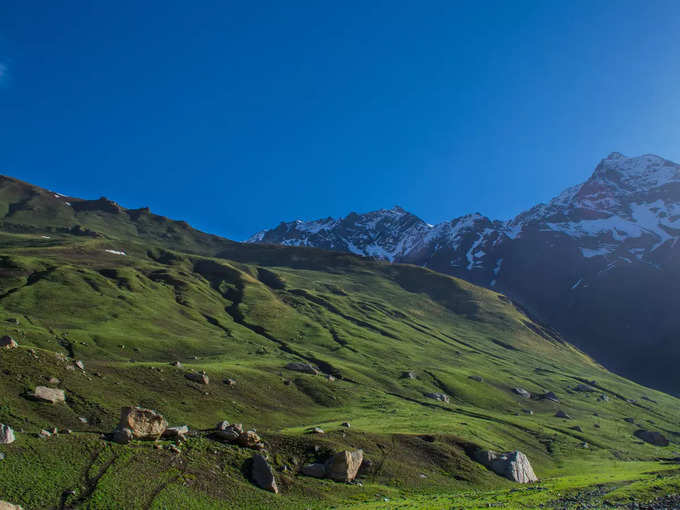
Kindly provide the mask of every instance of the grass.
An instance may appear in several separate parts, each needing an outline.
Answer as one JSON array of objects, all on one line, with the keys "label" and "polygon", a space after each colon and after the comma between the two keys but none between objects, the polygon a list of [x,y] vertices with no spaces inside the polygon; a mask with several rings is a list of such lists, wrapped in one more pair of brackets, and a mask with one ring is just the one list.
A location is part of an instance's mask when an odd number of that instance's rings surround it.
[{"label": "grass", "polygon": [[[0,352],[0,420],[17,430],[17,442],[0,447],[7,458],[0,463],[0,497],[28,508],[369,508],[476,508],[491,503],[524,509],[540,505],[569,506],[563,498],[588,492],[590,500],[624,504],[634,497],[641,501],[678,491],[677,465],[666,461],[678,447],[679,400],[616,376],[530,318],[500,294],[414,266],[393,265],[318,250],[247,245],[224,242],[144,211],[107,213],[97,210],[55,211],[56,203],[28,194],[23,205],[0,234],[0,333],[13,335],[21,347]],[[207,429],[224,419],[257,429],[264,439],[282,492],[276,496],[252,486],[244,464],[253,452],[194,436],[178,455],[145,443],[117,446],[98,437],[114,428],[121,406],[141,405],[159,410],[172,425],[187,424],[194,430]],[[299,467],[338,449],[362,447],[374,467],[361,474],[362,487],[299,476]],[[541,480],[542,490],[518,486],[486,470],[468,456],[474,447],[525,451]],[[48,405],[25,398],[28,391],[56,376],[67,395],[66,404]],[[641,443],[632,434],[638,427],[659,430],[672,440],[667,449]],[[321,368],[323,375],[300,374],[283,368],[289,361],[307,361]],[[537,395],[554,390],[562,402],[522,398],[511,391],[518,385]],[[183,377],[188,369],[205,370],[212,382],[204,387]],[[35,433],[46,426],[75,431],[40,440]],[[62,230],[75,222],[101,234],[97,237]],[[183,243],[161,235],[170,226],[185,233]],[[432,391],[450,395],[448,405],[425,397]],[[575,386],[593,380],[596,392],[578,392]],[[322,437],[307,433],[315,425],[327,431]],[[564,420],[553,416],[561,408],[574,419]],[[71,369],[75,359],[84,360],[86,370]],[[416,379],[401,378],[403,371],[414,371]],[[64,490],[77,492],[62,503]],[[221,383],[227,377],[237,380],[236,386]],[[125,257],[106,250],[125,250]],[[169,366],[178,359],[183,368]]]}]

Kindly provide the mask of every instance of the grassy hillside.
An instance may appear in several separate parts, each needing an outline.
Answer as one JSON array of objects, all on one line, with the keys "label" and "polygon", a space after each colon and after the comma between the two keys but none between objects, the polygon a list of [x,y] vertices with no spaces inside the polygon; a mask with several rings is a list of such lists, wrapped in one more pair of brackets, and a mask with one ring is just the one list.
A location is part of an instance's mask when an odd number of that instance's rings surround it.
[{"label": "grassy hillside", "polygon": [[[680,448],[678,400],[613,375],[551,331],[533,321],[500,294],[414,266],[384,264],[352,256],[309,249],[240,245],[186,228],[187,240],[173,251],[158,229],[144,232],[125,210],[102,212],[97,234],[83,235],[82,229],[95,230],[90,211],[47,224],[43,198],[33,196],[32,213],[14,212],[4,219],[0,242],[0,335],[10,334],[21,347],[0,352],[0,421],[16,429],[17,442],[0,446],[0,498],[31,509],[52,508],[251,508],[475,508],[495,504],[525,508],[575,505],[579,502],[625,504],[632,496],[641,501],[680,491],[675,451]],[[199,433],[179,445],[179,454],[144,441],[118,446],[99,437],[116,426],[121,406],[138,405],[159,410],[172,425],[188,424],[195,431],[212,428],[220,420],[242,423],[262,435],[282,493],[274,495],[257,488],[248,479],[249,450],[217,442]],[[342,484],[300,476],[301,465],[341,448],[363,448],[371,464],[360,476],[361,484]],[[524,451],[541,479],[540,488],[518,486],[474,462],[469,455],[476,447]],[[66,393],[66,403],[51,405],[29,399],[28,393],[54,376]],[[632,433],[639,428],[661,431],[672,443],[660,448],[639,441]],[[319,376],[284,369],[290,361],[306,361],[320,368]],[[519,386],[538,396],[552,390],[561,400],[525,399],[511,391]],[[184,378],[188,370],[206,370],[211,383],[203,386]],[[74,432],[38,439],[37,432],[54,427]],[[450,395],[448,404],[426,397],[431,391]],[[595,392],[575,391],[578,384],[590,384]],[[570,414],[571,420],[554,417],[558,409]],[[309,434],[310,427],[322,427],[325,435]],[[74,360],[83,360],[85,371],[73,367]],[[71,219],[83,227],[72,232]],[[170,220],[156,219],[166,229]],[[7,203],[16,204],[16,192]]]}]

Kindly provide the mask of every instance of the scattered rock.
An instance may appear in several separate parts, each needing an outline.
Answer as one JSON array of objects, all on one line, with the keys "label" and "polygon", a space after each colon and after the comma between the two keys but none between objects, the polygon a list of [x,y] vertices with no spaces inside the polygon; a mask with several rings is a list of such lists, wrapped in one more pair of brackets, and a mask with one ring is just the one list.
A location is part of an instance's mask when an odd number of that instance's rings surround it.
[{"label": "scattered rock", "polygon": [[84,363],[80,360],[78,360],[75,362],[75,366],[81,370],[84,371],[85,369]]},{"label": "scattered rock", "polygon": [[251,475],[252,479],[258,487],[269,491],[278,494],[278,489],[273,470],[263,455],[259,454],[254,454],[252,458],[252,468]]},{"label": "scattered rock", "polygon": [[541,396],[542,399],[549,400],[558,403],[561,401],[559,399],[554,392],[550,391]]},{"label": "scattered rock", "polygon": [[522,397],[527,399],[531,398],[531,393],[526,390],[520,387],[516,387],[512,389],[514,393]]},{"label": "scattered rock", "polygon": [[288,370],[301,372],[315,375],[319,375],[319,371],[315,367],[308,363],[296,362],[291,362],[284,367]]},{"label": "scattered rock", "polygon": [[662,434],[656,431],[645,430],[643,429],[639,429],[634,432],[634,435],[638,438],[646,442],[656,446],[660,446],[664,447],[669,445],[669,440]]},{"label": "scattered rock", "polygon": [[186,436],[189,432],[189,427],[186,425],[181,425],[183,426],[167,427],[162,436],[162,437],[172,439],[185,440]]},{"label": "scattered rock", "polygon": [[18,347],[18,343],[10,336],[9,335],[5,335],[0,338],[0,348],[9,349],[15,348]]},{"label": "scattered rock", "polygon": [[343,422],[341,425],[342,427],[349,428],[351,427],[351,424],[348,422]]},{"label": "scattered rock", "polygon": [[416,376],[414,372],[412,371],[405,371],[401,374],[401,378],[404,379],[416,379]]},{"label": "scattered rock", "polygon": [[219,429],[215,432],[214,437],[219,440],[228,442],[232,443],[237,441],[243,432],[243,428],[241,424],[235,424],[233,425],[227,425],[224,429]]},{"label": "scattered rock", "polygon": [[336,453],[326,462],[325,467],[327,477],[339,482],[351,482],[356,476],[363,461],[363,450],[360,449],[351,451],[346,450]]},{"label": "scattered rock", "polygon": [[121,415],[118,429],[128,428],[136,439],[156,440],[161,437],[167,428],[167,422],[162,415],[152,410],[139,407],[125,407],[121,409]]},{"label": "scattered rock", "polygon": [[175,362],[171,362],[170,365],[178,368],[182,368],[182,365],[180,361],[173,361]]},{"label": "scattered rock", "polygon": [[224,384],[228,386],[232,386],[236,385],[236,381],[234,379],[228,378],[223,380]]},{"label": "scattered rock", "polygon": [[571,416],[566,413],[562,410],[558,410],[555,414],[554,416],[560,418],[567,419],[571,419]]},{"label": "scattered rock", "polygon": [[185,378],[197,383],[207,385],[209,384],[209,378],[204,371],[202,372],[189,372],[185,374]]},{"label": "scattered rock", "polygon": [[54,385],[58,385],[61,383],[60,379],[59,379],[55,377],[50,377],[48,380],[48,384]]},{"label": "scattered rock", "polygon": [[499,454],[495,452],[486,450],[479,450],[474,454],[475,460],[496,473],[518,483],[528,483],[537,482],[538,480],[526,455],[519,451],[508,452]]},{"label": "scattered rock", "polygon": [[15,435],[13,429],[7,425],[3,424],[0,424],[0,444],[9,444],[15,442]]},{"label": "scattered rock", "polygon": [[483,382],[483,378],[480,376],[476,375],[472,375],[468,377],[468,378],[477,382]]},{"label": "scattered rock", "polygon": [[54,388],[50,388],[43,386],[37,386],[34,391],[32,397],[39,400],[48,402],[53,403],[61,402],[65,402],[65,394],[63,390],[58,389]]},{"label": "scattered rock", "polygon": [[317,434],[325,434],[325,431],[322,429],[318,427],[315,427],[310,430],[310,433]]},{"label": "scattered rock", "polygon": [[132,430],[126,427],[118,428],[114,430],[111,436],[111,441],[121,444],[127,444],[133,440],[134,436]]},{"label": "scattered rock", "polygon": [[610,400],[608,396],[605,394],[600,394],[598,398],[599,402],[600,401],[608,402]]},{"label": "scattered rock", "polygon": [[238,438],[238,444],[243,447],[250,448],[260,448],[264,446],[258,434],[252,430],[248,430],[248,431],[241,433]]},{"label": "scattered rock", "polygon": [[326,475],[326,468],[324,464],[320,463],[313,463],[311,464],[307,464],[302,466],[301,471],[303,475],[318,478],[324,478]]},{"label": "scattered rock", "polygon": [[578,432],[582,433],[583,431],[582,427],[578,425],[570,427],[570,429]]},{"label": "scattered rock", "polygon": [[628,423],[634,424],[635,422],[634,418],[629,417],[625,417],[627,418],[624,418],[624,421]]},{"label": "scattered rock", "polygon": [[593,392],[596,390],[595,389],[587,385],[583,384],[579,384],[573,388],[574,391],[581,392]]},{"label": "scattered rock", "polygon": [[450,400],[448,395],[441,393],[425,393],[424,396],[436,400],[447,403],[449,403]]}]

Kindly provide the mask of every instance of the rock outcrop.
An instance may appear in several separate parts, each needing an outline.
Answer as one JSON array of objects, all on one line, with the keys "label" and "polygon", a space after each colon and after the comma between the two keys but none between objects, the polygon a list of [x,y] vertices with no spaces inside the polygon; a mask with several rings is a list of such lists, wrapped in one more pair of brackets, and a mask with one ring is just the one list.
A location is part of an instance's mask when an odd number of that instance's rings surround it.
[{"label": "rock outcrop", "polygon": [[518,483],[532,483],[538,480],[528,459],[525,454],[519,451],[508,452],[499,454],[493,451],[487,450],[478,450],[474,456],[475,460],[496,473]]}]

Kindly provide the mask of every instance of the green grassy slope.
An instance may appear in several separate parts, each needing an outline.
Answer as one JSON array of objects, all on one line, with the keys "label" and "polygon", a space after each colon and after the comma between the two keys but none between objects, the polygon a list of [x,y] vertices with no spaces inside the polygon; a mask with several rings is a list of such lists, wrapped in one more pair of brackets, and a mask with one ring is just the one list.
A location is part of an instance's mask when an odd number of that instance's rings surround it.
[{"label": "green grassy slope", "polygon": [[[589,497],[624,503],[629,497],[650,498],[679,491],[680,477],[670,459],[678,447],[678,400],[613,375],[550,331],[528,318],[502,295],[418,267],[380,263],[348,255],[307,249],[241,245],[190,230],[189,240],[174,251],[158,231],[147,234],[116,212],[104,212],[96,237],[68,230],[64,219],[41,225],[49,215],[33,211],[9,226],[6,216],[0,234],[0,334],[10,334],[21,344],[18,349],[0,351],[0,420],[17,430],[17,442],[0,446],[0,498],[33,508],[449,508],[453,501],[465,509],[497,503],[526,508],[553,503],[567,494],[588,491]],[[282,493],[275,496],[255,487],[248,481],[246,461],[253,452],[198,436],[181,445],[179,454],[138,441],[124,447],[101,440],[100,434],[114,429],[121,406],[140,405],[160,411],[172,425],[187,424],[194,430],[207,429],[224,419],[257,429],[265,440]],[[362,487],[299,476],[299,466],[342,447],[364,449],[373,466],[361,475]],[[475,446],[499,450],[520,449],[528,455],[546,490],[520,489],[469,459]],[[66,404],[43,404],[27,398],[28,391],[56,376],[67,395]],[[640,427],[661,431],[672,441],[665,449],[641,443],[631,434]],[[285,370],[286,362],[304,360],[317,365],[323,374],[315,376]],[[518,385],[536,394],[554,390],[562,402],[522,398],[511,391]],[[205,370],[212,381],[204,387],[183,377],[188,369]],[[40,440],[35,434],[47,426],[75,431]],[[429,391],[449,394],[449,404],[426,398]],[[596,392],[577,392],[575,386],[593,380]],[[71,368],[75,359],[84,360],[85,372]],[[314,425],[327,431],[323,436],[306,433]],[[554,417],[558,408],[572,416],[571,421]],[[401,378],[403,371],[414,371],[416,379]],[[45,201],[37,198],[31,207],[41,210]],[[593,484],[603,488],[598,496],[590,493]],[[236,386],[222,384],[225,377],[237,380]],[[79,225],[95,230],[77,214]],[[183,368],[170,366],[177,359]]]}]

